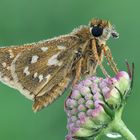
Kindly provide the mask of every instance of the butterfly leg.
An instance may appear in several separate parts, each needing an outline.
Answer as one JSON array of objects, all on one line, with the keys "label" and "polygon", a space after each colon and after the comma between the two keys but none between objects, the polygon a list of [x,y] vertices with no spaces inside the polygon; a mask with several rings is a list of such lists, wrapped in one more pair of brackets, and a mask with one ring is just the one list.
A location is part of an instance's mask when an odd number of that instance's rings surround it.
[{"label": "butterfly leg", "polygon": [[118,73],[119,70],[118,69],[115,62],[114,62],[110,49],[109,50],[108,46],[104,46],[103,49],[104,55],[109,64],[111,68],[115,73],[115,74]]},{"label": "butterfly leg", "polygon": [[[102,64],[102,58],[101,57],[102,57],[102,54],[101,54],[101,56],[99,57],[98,52],[97,53],[96,40],[94,39],[94,40],[92,40],[92,52],[93,52],[93,56],[94,56],[95,61],[97,61],[98,65],[99,65],[104,75],[107,77],[110,77]],[[102,52],[101,53],[102,53]]]}]

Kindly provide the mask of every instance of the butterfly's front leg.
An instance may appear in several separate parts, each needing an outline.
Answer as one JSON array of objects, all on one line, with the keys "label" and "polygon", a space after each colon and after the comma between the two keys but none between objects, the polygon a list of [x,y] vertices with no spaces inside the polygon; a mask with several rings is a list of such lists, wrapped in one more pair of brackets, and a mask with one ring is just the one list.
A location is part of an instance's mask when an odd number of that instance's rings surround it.
[{"label": "butterfly's front leg", "polygon": [[96,41],[94,38],[92,41],[92,50],[93,56],[95,60],[97,63],[97,65],[99,65],[103,73],[106,77],[110,77],[102,64],[102,49],[101,47],[101,52],[100,57],[97,50]]},{"label": "butterfly's front leg", "polygon": [[104,55],[110,66],[112,70],[116,73],[118,73],[119,70],[118,69],[115,62],[114,61],[110,50],[108,46],[103,46],[103,49]]}]

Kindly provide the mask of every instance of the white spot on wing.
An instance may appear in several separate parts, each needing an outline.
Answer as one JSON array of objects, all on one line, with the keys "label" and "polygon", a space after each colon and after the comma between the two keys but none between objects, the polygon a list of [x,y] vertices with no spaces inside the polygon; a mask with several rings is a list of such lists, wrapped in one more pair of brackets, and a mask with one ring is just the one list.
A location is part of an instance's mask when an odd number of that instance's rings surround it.
[{"label": "white spot on wing", "polygon": [[61,50],[63,50],[67,48],[64,46],[60,46],[60,45],[56,47]]},{"label": "white spot on wing", "polygon": [[10,50],[12,49],[8,50],[10,54],[10,58],[13,58],[14,56],[14,54],[12,50]]},{"label": "white spot on wing", "polygon": [[16,73],[16,66],[15,68],[16,65],[15,64],[19,57],[21,53],[19,53],[14,59],[12,63],[11,64],[11,74],[13,78],[13,82],[12,80],[13,84],[11,84],[12,87],[20,91],[21,95],[22,94],[29,99],[32,100],[34,99],[34,95],[29,93],[31,92],[27,90],[28,89],[23,88],[22,84],[18,81],[18,77]]},{"label": "white spot on wing", "polygon": [[43,47],[40,49],[44,52],[48,50],[48,47]]},{"label": "white spot on wing", "polygon": [[62,61],[61,63],[57,58],[59,54],[58,52],[57,54],[53,55],[48,61],[48,65],[47,63],[48,66],[54,65],[58,66],[56,65],[61,66],[62,65]]},{"label": "white spot on wing", "polygon": [[4,62],[3,61],[2,66],[5,68],[7,64]]},{"label": "white spot on wing", "polygon": [[51,76],[50,74],[49,74],[45,77],[47,81],[46,82],[47,84]]},{"label": "white spot on wing", "polygon": [[36,74],[35,72],[33,76],[35,79],[38,75],[37,71]]},{"label": "white spot on wing", "polygon": [[30,73],[29,70],[29,68],[30,67],[26,66],[23,71],[24,75],[25,73],[27,77]]},{"label": "white spot on wing", "polygon": [[32,56],[31,62],[32,64],[37,62],[37,61],[39,57],[37,55],[33,55],[35,56]]},{"label": "white spot on wing", "polygon": [[39,78],[39,82],[41,82],[43,79],[43,75],[41,74],[37,77]]},{"label": "white spot on wing", "polygon": [[6,66],[8,67],[5,69],[10,70],[10,66]]}]

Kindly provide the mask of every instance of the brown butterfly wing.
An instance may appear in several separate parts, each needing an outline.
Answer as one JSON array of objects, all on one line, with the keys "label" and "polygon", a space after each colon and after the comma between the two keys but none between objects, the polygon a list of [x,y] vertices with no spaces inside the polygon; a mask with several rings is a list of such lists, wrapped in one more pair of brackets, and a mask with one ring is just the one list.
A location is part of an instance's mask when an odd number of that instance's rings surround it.
[{"label": "brown butterfly wing", "polygon": [[1,81],[17,89],[28,98],[36,101],[34,108],[34,110],[37,110],[42,107],[40,107],[36,104],[39,100],[41,103],[41,96],[43,100],[44,100],[44,94],[46,98],[48,94],[49,98],[50,96],[50,99],[45,100],[48,103],[43,103],[43,106],[48,104],[52,102],[58,95],[62,94],[70,79],[67,74],[70,72],[71,67],[75,54],[76,46],[78,46],[78,43],[70,37],[67,39],[62,40],[56,39],[55,39],[51,41],[29,45],[27,45],[19,47],[1,48],[0,51],[0,63]]},{"label": "brown butterfly wing", "polygon": [[13,78],[11,74],[11,65],[13,61],[16,57],[19,52],[23,52],[24,51],[28,48],[30,48],[33,46],[27,45],[27,48],[26,46],[22,47],[24,46],[18,47],[12,47],[14,46],[8,47],[10,48],[4,47],[0,48],[0,79],[1,81],[9,86],[14,87],[14,83]]}]

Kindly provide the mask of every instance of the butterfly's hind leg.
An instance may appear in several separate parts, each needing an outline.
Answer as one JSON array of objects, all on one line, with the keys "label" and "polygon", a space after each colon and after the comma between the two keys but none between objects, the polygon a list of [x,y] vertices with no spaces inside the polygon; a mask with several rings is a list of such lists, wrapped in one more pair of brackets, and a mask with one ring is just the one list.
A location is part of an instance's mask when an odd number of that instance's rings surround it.
[{"label": "butterfly's hind leg", "polygon": [[47,106],[57,99],[59,96],[63,94],[65,90],[69,83],[70,80],[67,76],[65,79],[61,80],[59,84],[55,85],[50,91],[42,96],[38,97],[36,97],[32,108],[33,108],[33,111],[36,112]]},{"label": "butterfly's hind leg", "polygon": [[109,65],[111,68],[115,73],[116,75],[119,71],[116,64],[113,59],[113,57],[110,50],[108,46],[104,46],[103,49],[104,55],[109,64]]}]

